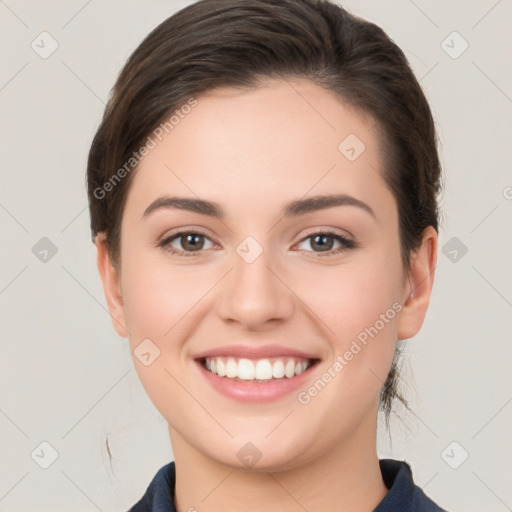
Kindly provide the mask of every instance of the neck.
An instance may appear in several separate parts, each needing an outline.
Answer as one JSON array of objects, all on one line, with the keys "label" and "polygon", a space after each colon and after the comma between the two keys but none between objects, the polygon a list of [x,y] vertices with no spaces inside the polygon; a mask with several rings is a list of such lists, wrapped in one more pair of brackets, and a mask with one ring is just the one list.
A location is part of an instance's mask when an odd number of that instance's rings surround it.
[{"label": "neck", "polygon": [[175,503],[178,512],[198,511],[205,512],[220,512],[282,510],[302,512],[306,510],[327,510],[339,512],[372,512],[382,500],[388,491],[383,481],[376,450],[376,413],[374,420],[359,428],[354,436],[344,440],[343,444],[332,448],[302,465],[286,471],[247,472],[218,462],[197,451],[174,430],[170,431],[176,467]]}]

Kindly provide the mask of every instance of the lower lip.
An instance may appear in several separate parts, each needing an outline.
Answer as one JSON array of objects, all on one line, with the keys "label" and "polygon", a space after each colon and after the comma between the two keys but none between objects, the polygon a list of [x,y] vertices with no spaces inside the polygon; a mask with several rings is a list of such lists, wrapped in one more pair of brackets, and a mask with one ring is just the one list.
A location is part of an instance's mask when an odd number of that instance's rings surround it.
[{"label": "lower lip", "polygon": [[292,393],[305,384],[316,364],[314,364],[302,373],[291,378],[284,377],[280,379],[271,380],[267,382],[239,381],[225,377],[220,377],[205,369],[201,363],[197,361],[196,362],[208,383],[218,392],[230,398],[243,402],[265,402],[275,400]]}]

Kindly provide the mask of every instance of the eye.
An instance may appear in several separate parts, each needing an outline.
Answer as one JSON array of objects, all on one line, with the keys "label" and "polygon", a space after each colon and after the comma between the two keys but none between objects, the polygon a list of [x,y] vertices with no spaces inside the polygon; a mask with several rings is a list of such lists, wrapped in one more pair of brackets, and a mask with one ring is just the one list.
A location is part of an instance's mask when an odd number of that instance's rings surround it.
[{"label": "eye", "polygon": [[[301,244],[308,243],[313,250],[307,252],[316,252],[318,256],[332,256],[347,250],[357,247],[357,243],[331,230],[324,230],[326,231],[316,232],[309,235],[300,242]],[[340,245],[334,250],[333,248],[336,242]]]},{"label": "eye", "polygon": [[[163,239],[158,245],[160,247],[165,251],[169,252],[176,255],[189,257],[199,255],[204,250],[210,248],[215,244],[203,233],[192,231],[181,231],[175,233],[172,235]],[[205,247],[205,240],[210,241],[211,245],[210,247]]]},{"label": "eye", "polygon": [[[185,257],[198,256],[205,250],[211,248],[215,245],[208,236],[200,232],[194,231],[179,231],[161,240],[158,244],[163,250],[172,254]],[[314,252],[318,256],[332,256],[347,250],[357,247],[355,242],[331,230],[318,231],[309,235],[300,242],[298,245],[308,243],[313,250],[301,249],[310,252]],[[337,242],[338,247],[334,248]]]}]

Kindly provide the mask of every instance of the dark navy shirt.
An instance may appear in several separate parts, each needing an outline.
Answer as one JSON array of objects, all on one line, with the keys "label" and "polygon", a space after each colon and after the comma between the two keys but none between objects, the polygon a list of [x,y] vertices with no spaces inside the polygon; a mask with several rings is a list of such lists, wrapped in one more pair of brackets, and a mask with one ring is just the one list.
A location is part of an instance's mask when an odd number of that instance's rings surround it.
[{"label": "dark navy shirt", "polygon": [[[373,512],[447,512],[425,495],[421,488],[414,484],[410,467],[406,462],[390,459],[380,459],[379,463],[384,482],[389,491]],[[163,467],[157,472],[140,501],[135,504],[128,512],[177,512],[173,503],[175,483],[175,464],[171,462]]]}]

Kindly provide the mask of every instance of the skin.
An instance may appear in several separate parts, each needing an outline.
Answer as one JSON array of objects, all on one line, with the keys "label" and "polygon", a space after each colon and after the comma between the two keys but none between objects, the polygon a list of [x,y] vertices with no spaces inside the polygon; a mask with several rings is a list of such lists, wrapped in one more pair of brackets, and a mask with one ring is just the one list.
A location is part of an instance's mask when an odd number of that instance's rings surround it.
[{"label": "skin", "polygon": [[[378,395],[390,368],[397,340],[413,337],[421,328],[429,303],[437,254],[437,234],[431,226],[425,230],[421,247],[411,255],[411,269],[401,267],[396,201],[381,177],[382,163],[377,126],[371,118],[349,107],[331,93],[307,81],[271,81],[253,90],[216,89],[198,98],[198,106],[144,158],[131,183],[122,222],[120,267],[113,267],[102,235],[97,236],[98,264],[111,317],[118,334],[129,339],[132,352],[147,337],[160,349],[160,356],[148,367],[133,356],[134,365],[147,394],[167,421],[177,469],[175,506],[181,512],[194,508],[201,511],[326,510],[371,512],[386,495],[376,452]],[[274,343],[313,353],[320,359],[301,391],[317,380],[365,327],[371,326],[395,303],[403,309],[306,405],[299,403],[295,392],[273,401],[259,404],[236,402],[212,389],[199,372],[193,355],[222,345]],[[306,197],[344,192],[368,204],[376,218],[357,206],[336,206],[285,219],[280,213],[285,203]],[[221,220],[185,210],[163,208],[142,219],[147,205],[164,194],[201,198],[219,203],[227,215]],[[158,241],[178,228],[205,233],[204,247],[198,256],[175,256],[158,246]],[[359,245],[327,257],[310,237],[328,227]],[[367,148],[355,161],[349,161],[337,148],[348,134],[356,134]],[[247,236],[252,236],[264,251],[249,265],[235,250]],[[236,455],[248,441],[257,447],[262,459],[248,469]],[[175,249],[194,251],[180,238],[171,243]],[[334,237],[331,252],[342,246]]]}]

